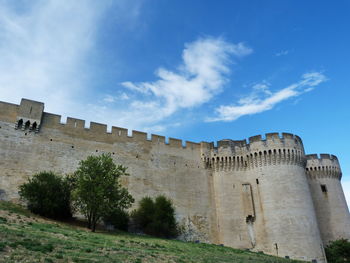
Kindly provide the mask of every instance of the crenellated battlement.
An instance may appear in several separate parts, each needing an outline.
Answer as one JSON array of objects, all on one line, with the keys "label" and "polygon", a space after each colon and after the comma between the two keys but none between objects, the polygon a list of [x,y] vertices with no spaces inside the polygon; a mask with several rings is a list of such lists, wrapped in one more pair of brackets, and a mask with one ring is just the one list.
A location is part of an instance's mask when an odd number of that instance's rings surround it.
[{"label": "crenellated battlement", "polygon": [[240,140],[235,140],[227,139],[221,140],[217,142],[217,147],[214,147],[213,144],[207,144],[203,146],[209,149],[213,150],[218,153],[230,150],[233,154],[237,154],[257,151],[258,150],[272,148],[270,149],[285,148],[292,148],[299,149],[304,151],[303,145],[302,141],[300,137],[296,135],[288,133],[281,133],[283,134],[275,133],[266,133],[264,139],[262,135],[250,136],[247,141],[246,139]]},{"label": "crenellated battlement", "polygon": [[[218,141],[216,145],[212,142],[203,142],[199,143],[172,138],[154,134],[149,135],[144,132],[113,126],[109,132],[106,124],[90,122],[88,126],[85,120],[69,117],[64,122],[61,115],[44,112],[44,103],[23,99],[20,105],[11,104],[0,101],[0,107],[5,113],[3,117],[0,113],[0,120],[8,121],[8,116],[12,116],[12,120],[15,128],[18,128],[19,120],[26,118],[37,125],[34,131],[39,132],[39,125],[43,130],[52,129],[56,129],[75,138],[107,143],[112,144],[116,142],[132,142],[140,144],[153,144],[159,146],[166,146],[172,149],[195,150],[200,151],[202,160],[206,168],[213,169],[217,171],[222,170],[228,171],[233,170],[247,170],[270,165],[294,165],[305,166],[305,159],[303,143],[299,136],[289,133],[268,133],[264,135],[258,135],[252,136],[247,139],[237,140],[226,139]],[[309,169],[317,170],[319,166],[334,167],[340,171],[338,160],[334,155],[321,154],[321,156],[313,155],[307,155]],[[20,130],[29,129],[29,131],[33,130],[32,126],[27,127],[23,125]],[[324,164],[327,160],[332,163]]]},{"label": "crenellated battlement", "polygon": [[312,179],[321,178],[335,178],[340,180],[342,176],[342,174],[340,166],[338,159],[335,155],[327,154],[320,154],[320,156],[317,154],[308,154],[310,155],[306,155],[306,173],[308,177]]},{"label": "crenellated battlement", "polygon": [[167,138],[163,136],[152,134],[149,135],[144,132],[133,130],[129,133],[129,129],[113,126],[112,125],[111,131],[106,130],[108,125],[94,122],[90,122],[88,127],[85,120],[70,117],[67,117],[66,121],[63,121],[61,115],[54,114],[43,111],[44,107],[44,103],[23,99],[22,98],[21,105],[10,104],[4,102],[0,102],[0,109],[7,115],[2,116],[0,113],[0,121],[2,120],[8,122],[8,116],[12,116],[11,121],[14,125],[13,127],[19,131],[32,131],[39,132],[39,127],[44,130],[47,129],[56,129],[72,136],[72,137],[91,140],[99,142],[111,143],[124,141],[129,142],[163,145],[170,147],[173,149],[196,150],[200,151],[200,143],[188,141],[184,141],[174,138]]},{"label": "crenellated battlement", "polygon": [[222,170],[241,170],[252,169],[264,166],[287,164],[304,166],[305,164],[304,150],[302,141],[299,136],[288,133],[269,133],[265,135],[265,139],[260,135],[249,137],[248,142],[245,140],[238,140],[238,141],[226,139],[217,142],[217,147],[214,147],[213,144],[207,144],[202,146],[206,147],[206,151],[202,150],[202,157],[206,167],[209,168],[213,168],[217,171]]},{"label": "crenellated battlement", "polygon": [[109,132],[106,124],[103,124],[94,122],[90,122],[90,124],[87,128],[84,120],[68,117],[66,123],[61,122],[62,117],[59,115],[44,112],[42,124],[43,129],[58,129],[64,132],[74,134],[78,132],[80,136],[85,137],[87,136],[94,140],[104,142],[118,142],[122,140],[129,142],[149,143],[158,144],[163,144],[174,148],[183,149],[192,149],[200,150],[200,143],[193,142],[189,141],[185,141],[178,139],[169,137],[168,139],[164,136],[153,134],[148,135],[146,132],[136,131],[138,130],[133,130],[129,133],[129,129],[113,126]]},{"label": "crenellated battlement", "polygon": [[306,155],[306,157],[307,161],[312,160],[319,160],[317,161],[322,162],[324,160],[330,160],[334,162],[337,162],[339,166],[339,162],[337,156],[330,154],[319,154],[321,155],[315,154],[310,154]]}]

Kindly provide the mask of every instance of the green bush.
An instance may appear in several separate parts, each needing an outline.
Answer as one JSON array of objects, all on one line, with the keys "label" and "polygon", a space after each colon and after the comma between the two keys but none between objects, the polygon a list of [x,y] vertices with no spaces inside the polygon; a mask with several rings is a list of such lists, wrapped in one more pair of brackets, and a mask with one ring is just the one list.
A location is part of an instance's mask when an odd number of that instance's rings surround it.
[{"label": "green bush", "polygon": [[43,216],[52,218],[57,219],[66,219],[72,217],[71,209],[70,204],[70,194],[71,190],[68,181],[52,172],[41,172],[34,175],[28,182],[21,185],[19,193],[22,199],[26,200],[28,209],[32,212]]},{"label": "green bush", "polygon": [[115,228],[119,230],[126,231],[128,230],[129,218],[129,214],[123,209],[117,208],[104,215],[103,220],[105,223],[106,224],[112,224]]},{"label": "green bush", "polygon": [[350,242],[346,239],[342,239],[331,242],[326,248],[325,248],[327,260],[328,260],[328,263],[350,263]]},{"label": "green bush", "polygon": [[131,215],[132,218],[137,227],[141,229],[144,233],[160,237],[164,237],[169,238],[174,237],[178,235],[178,229],[175,218],[175,210],[172,204],[171,200],[167,199],[166,197],[161,195],[156,198],[154,202],[150,197],[144,197],[139,203],[139,208],[133,211]]}]

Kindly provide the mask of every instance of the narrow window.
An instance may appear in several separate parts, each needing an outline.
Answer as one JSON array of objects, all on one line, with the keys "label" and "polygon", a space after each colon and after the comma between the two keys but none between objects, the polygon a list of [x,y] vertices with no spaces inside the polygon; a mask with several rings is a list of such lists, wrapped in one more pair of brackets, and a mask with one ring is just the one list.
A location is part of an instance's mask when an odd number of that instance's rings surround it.
[{"label": "narrow window", "polygon": [[321,189],[323,193],[327,193],[327,189],[326,185],[322,184],[321,185]]},{"label": "narrow window", "polygon": [[256,179],[256,184],[259,184],[259,179]]},{"label": "narrow window", "polygon": [[30,126],[30,121],[28,120],[25,124],[25,129],[28,129]]},{"label": "narrow window", "polygon": [[254,222],[254,217],[252,215],[248,215],[246,218],[246,223],[249,223]]},{"label": "narrow window", "polygon": [[21,129],[23,124],[23,119],[21,119],[18,121],[17,128]]},{"label": "narrow window", "polygon": [[278,248],[279,250],[278,245],[277,243],[273,244],[275,245],[275,248],[277,256],[278,256]]}]

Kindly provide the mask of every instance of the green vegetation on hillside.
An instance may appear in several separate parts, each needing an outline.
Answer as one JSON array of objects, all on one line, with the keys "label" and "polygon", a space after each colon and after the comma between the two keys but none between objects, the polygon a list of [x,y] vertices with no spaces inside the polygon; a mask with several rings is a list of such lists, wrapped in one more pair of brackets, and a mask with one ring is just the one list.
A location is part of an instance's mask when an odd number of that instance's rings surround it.
[{"label": "green vegetation on hillside", "polygon": [[325,249],[326,254],[328,262],[329,263],[350,263],[350,241],[346,239],[339,239],[341,240],[336,240],[330,243]]},{"label": "green vegetation on hillside", "polygon": [[134,210],[131,214],[132,219],[137,226],[139,228],[145,233],[153,236],[169,238],[177,236],[179,232],[175,217],[175,209],[170,199],[166,198],[165,196],[159,195],[154,200],[149,197],[145,197],[140,200],[138,209]]},{"label": "green vegetation on hillside", "polygon": [[67,219],[72,217],[72,207],[86,217],[88,228],[94,232],[98,223],[102,220],[109,223],[114,223],[115,227],[127,230],[128,222],[128,215],[126,209],[131,207],[134,200],[126,188],[122,187],[118,179],[122,176],[128,176],[127,168],[121,165],[116,165],[113,160],[110,154],[104,154],[97,156],[88,156],[86,160],[80,161],[78,168],[73,174],[67,175],[63,178],[52,171],[44,171],[34,175],[26,182],[19,187],[21,199],[25,201],[29,210],[36,214],[54,219]]},{"label": "green vegetation on hillside", "polygon": [[32,214],[18,206],[5,202],[0,202],[0,262],[70,262],[124,262],[137,263],[156,262],[198,263],[202,262],[209,263],[233,262],[238,263],[248,262],[255,263],[273,263],[296,262],[291,260],[274,257],[262,254],[228,248],[215,245],[188,243],[172,240],[167,240],[124,233],[91,232],[81,228],[53,221],[45,220]]}]

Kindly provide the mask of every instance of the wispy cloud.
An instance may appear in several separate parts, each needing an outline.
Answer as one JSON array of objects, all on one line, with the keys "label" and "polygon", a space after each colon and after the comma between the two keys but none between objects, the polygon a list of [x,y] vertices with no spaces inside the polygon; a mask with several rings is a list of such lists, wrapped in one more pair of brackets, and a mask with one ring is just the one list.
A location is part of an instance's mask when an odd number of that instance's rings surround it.
[{"label": "wispy cloud", "polygon": [[54,110],[62,111],[71,102],[71,98],[76,97],[84,90],[84,73],[87,54],[94,44],[97,23],[101,14],[106,6],[93,1],[40,1],[5,1],[0,1],[0,89],[1,99],[18,102],[21,97],[33,98],[44,101]]},{"label": "wispy cloud", "polygon": [[279,57],[280,56],[284,56],[289,54],[289,50],[282,50],[282,51],[275,53],[275,56]]},{"label": "wispy cloud", "polygon": [[304,74],[299,82],[292,84],[287,87],[282,89],[275,92],[271,92],[267,83],[263,83],[255,86],[254,85],[252,93],[241,99],[235,104],[231,105],[222,105],[216,108],[215,111],[217,116],[212,118],[207,119],[207,121],[232,121],[236,120],[241,117],[247,115],[251,115],[263,112],[269,110],[273,108],[279,103],[288,99],[299,96],[304,93],[311,91],[315,87],[326,80],[326,78],[322,73],[318,72],[311,72]]},{"label": "wispy cloud", "polygon": [[232,56],[241,57],[249,54],[253,51],[242,43],[234,44],[227,42],[221,38],[205,37],[186,44],[182,54],[182,63],[178,66],[176,71],[169,70],[164,68],[157,69],[155,74],[158,79],[152,82],[143,82],[139,83],[127,82],[123,82],[122,86],[131,92],[135,92],[143,96],[143,100],[136,100],[131,104],[127,115],[134,114],[135,116],[143,115],[142,121],[147,123],[158,122],[174,113],[180,109],[196,107],[211,100],[215,95],[221,92],[224,86],[228,82],[227,76],[230,72],[229,66],[232,62]]},{"label": "wispy cloud", "polygon": [[114,103],[120,101],[128,100],[130,99],[128,95],[124,92],[123,92],[118,95],[114,96],[110,95],[105,95],[104,99],[103,97],[103,102],[110,103]]},{"label": "wispy cloud", "polygon": [[[89,81],[94,75],[92,56],[98,42],[99,31],[103,15],[110,11],[115,17],[114,26],[125,28],[134,26],[141,9],[141,0],[98,1],[89,0],[79,1],[41,0],[26,1],[22,0],[15,1],[7,0],[0,0],[0,100],[18,103],[22,97],[45,102],[46,110],[64,115],[76,116],[81,118],[97,120],[95,113],[86,110],[86,103],[94,103],[100,90],[95,90]],[[109,115],[108,123],[115,122],[117,118]],[[121,94],[119,98],[127,98]],[[111,97],[105,99],[111,101]]]},{"label": "wispy cloud", "polygon": [[[155,72],[155,81],[135,82],[128,81],[121,83],[113,93],[108,86],[109,93],[94,87],[90,83],[89,79],[94,73],[91,53],[95,50],[102,19],[107,12],[113,7],[116,25],[125,28],[135,28],[137,18],[141,12],[142,0],[95,1],[91,0],[79,1],[42,0],[24,1],[0,0],[0,100],[18,103],[22,97],[45,102],[47,111],[102,122],[107,124],[154,131],[170,127],[175,120],[171,118],[178,112],[185,109],[190,110],[211,101],[216,96],[221,93],[228,82],[232,64],[242,57],[252,53],[252,49],[241,43],[230,43],[222,38],[204,37],[185,44],[182,54],[182,59],[178,66],[170,69],[158,68]],[[254,86],[252,94],[243,98],[235,105],[217,107],[217,116],[211,120],[234,120],[244,115],[256,113],[273,108],[275,104],[288,98],[298,96],[317,85],[313,83],[324,81],[322,73],[312,73],[304,75],[303,81],[277,92],[270,91],[268,82]]]},{"label": "wispy cloud", "polygon": [[[2,0],[0,6],[0,100],[17,103],[24,97],[45,102],[46,110],[68,116],[72,116],[131,128],[144,129],[150,128],[160,130],[165,127],[162,121],[181,109],[189,109],[201,105],[220,93],[227,82],[233,57],[242,57],[253,51],[242,43],[232,44],[220,38],[206,37],[186,44],[182,54],[182,63],[173,70],[162,68],[156,70],[156,80],[151,82],[123,82],[116,91],[103,96],[103,89],[97,90],[89,82],[94,73],[90,54],[95,50],[102,18],[112,7],[118,11],[114,11],[116,26],[134,29],[135,20],[141,13],[141,1],[137,0],[99,1],[88,0],[82,1],[70,1],[48,0],[18,1]],[[131,15],[125,11],[130,9]]]}]

